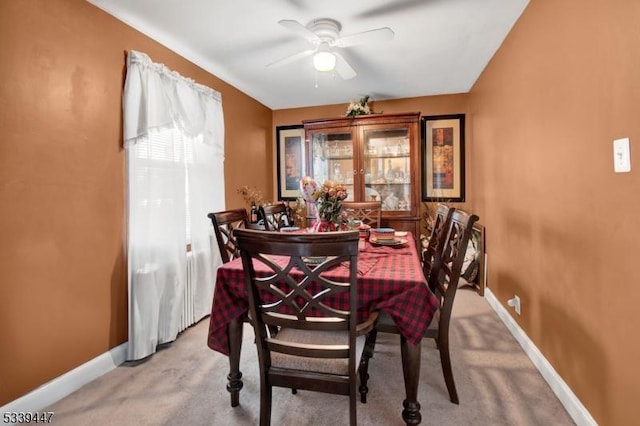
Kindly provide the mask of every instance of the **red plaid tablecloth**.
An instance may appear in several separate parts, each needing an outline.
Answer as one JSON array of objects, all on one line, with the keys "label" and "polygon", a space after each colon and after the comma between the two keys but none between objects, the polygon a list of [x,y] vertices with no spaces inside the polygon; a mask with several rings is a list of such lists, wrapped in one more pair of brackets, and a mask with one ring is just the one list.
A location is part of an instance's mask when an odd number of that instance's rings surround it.
[{"label": "red plaid tablecloth", "polygon": [[[385,311],[392,317],[401,333],[413,344],[417,344],[428,327],[437,308],[438,301],[428,287],[422,271],[413,236],[409,235],[407,244],[399,247],[375,246],[367,242],[358,257],[358,312],[359,320],[365,319],[370,311],[377,310]],[[245,288],[242,262],[239,258],[223,265],[218,269],[207,344],[211,349],[229,355],[229,345],[227,327],[232,320],[245,314],[248,310],[248,300]],[[348,275],[348,268],[338,267],[331,272],[337,275]],[[349,309],[345,303],[342,309]]]}]

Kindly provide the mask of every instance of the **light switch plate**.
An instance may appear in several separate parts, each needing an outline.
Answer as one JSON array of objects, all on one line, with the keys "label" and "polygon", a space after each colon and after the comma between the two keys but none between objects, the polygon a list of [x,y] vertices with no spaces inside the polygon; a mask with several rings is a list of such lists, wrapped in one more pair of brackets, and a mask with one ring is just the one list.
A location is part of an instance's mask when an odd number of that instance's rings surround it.
[{"label": "light switch plate", "polygon": [[623,138],[621,139],[617,139],[613,141],[614,169],[616,173],[625,172],[630,172],[631,168],[630,157],[629,142],[629,138]]}]

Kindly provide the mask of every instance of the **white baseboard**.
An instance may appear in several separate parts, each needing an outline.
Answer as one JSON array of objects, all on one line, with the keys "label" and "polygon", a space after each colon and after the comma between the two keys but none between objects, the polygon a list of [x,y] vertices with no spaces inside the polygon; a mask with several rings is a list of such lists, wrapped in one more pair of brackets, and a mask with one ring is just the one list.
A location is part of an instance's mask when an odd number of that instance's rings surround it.
[{"label": "white baseboard", "polygon": [[0,412],[35,412],[40,411],[70,394],[90,382],[110,371],[114,369],[125,361],[126,357],[127,342],[120,345],[74,369],[46,383],[29,393],[20,398],[9,403],[0,408]]},{"label": "white baseboard", "polygon": [[597,426],[596,422],[584,406],[568,386],[525,333],[502,304],[498,301],[489,288],[485,289],[484,297],[500,318],[549,385],[575,423],[579,426]]}]

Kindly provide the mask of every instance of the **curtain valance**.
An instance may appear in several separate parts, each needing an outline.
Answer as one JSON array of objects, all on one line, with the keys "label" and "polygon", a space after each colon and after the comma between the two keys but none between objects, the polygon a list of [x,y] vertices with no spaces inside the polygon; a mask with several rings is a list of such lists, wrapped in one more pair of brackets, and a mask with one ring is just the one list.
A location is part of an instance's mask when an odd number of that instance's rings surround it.
[{"label": "curtain valance", "polygon": [[149,130],[166,128],[174,125],[179,127],[187,136],[194,137],[202,134],[204,143],[216,143],[221,145],[215,147],[216,151],[223,152],[224,123],[218,118],[222,116],[221,94],[214,90],[168,69],[165,65],[152,62],[148,55],[135,51],[130,51],[127,57],[127,72],[123,100],[124,124],[124,146],[136,143],[140,138],[146,136]]}]

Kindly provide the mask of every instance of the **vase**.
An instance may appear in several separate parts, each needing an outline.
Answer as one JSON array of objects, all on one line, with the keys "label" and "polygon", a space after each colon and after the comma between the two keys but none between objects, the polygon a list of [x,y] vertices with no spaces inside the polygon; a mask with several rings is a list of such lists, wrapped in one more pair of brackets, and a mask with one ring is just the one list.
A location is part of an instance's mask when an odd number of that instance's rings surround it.
[{"label": "vase", "polygon": [[316,232],[330,232],[335,231],[346,230],[346,224],[333,222],[327,219],[321,219],[317,225]]}]

